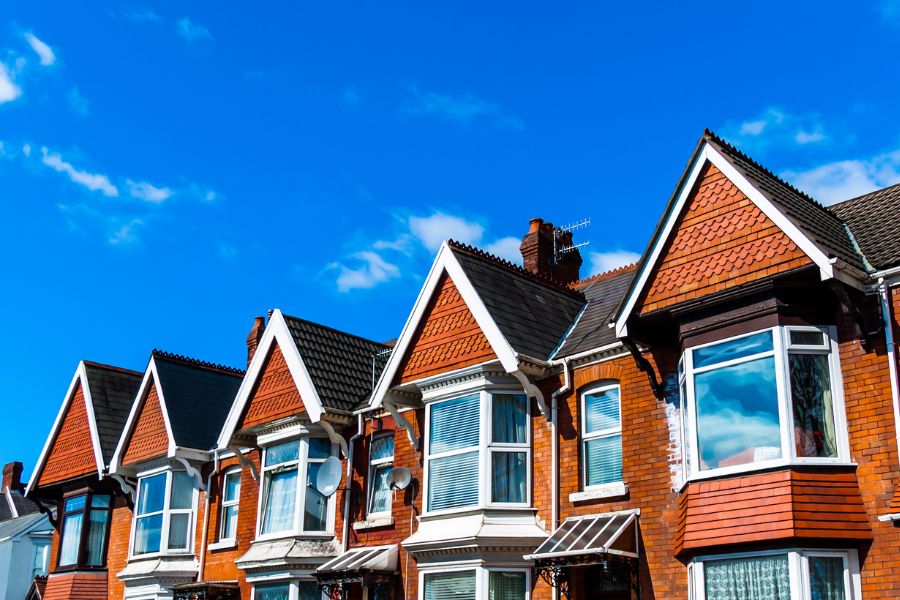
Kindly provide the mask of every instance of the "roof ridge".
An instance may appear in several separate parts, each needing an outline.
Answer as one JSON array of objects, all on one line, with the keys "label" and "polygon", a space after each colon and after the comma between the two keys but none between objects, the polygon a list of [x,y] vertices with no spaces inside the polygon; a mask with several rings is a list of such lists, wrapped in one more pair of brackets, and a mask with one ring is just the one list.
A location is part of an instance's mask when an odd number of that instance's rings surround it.
[{"label": "roof ridge", "polygon": [[143,375],[141,372],[130,369],[125,368],[87,360],[81,360],[85,365],[107,370],[114,371],[137,376],[140,377]]},{"label": "roof ridge", "polygon": [[584,278],[571,284],[572,287],[578,289],[586,285],[595,283],[603,280],[608,279],[625,272],[636,270],[639,263],[635,262],[622,266]]},{"label": "roof ridge", "polygon": [[456,249],[481,259],[486,260],[500,267],[556,290],[576,297],[583,300],[584,296],[581,291],[573,288],[568,285],[555,281],[544,275],[537,274],[527,270],[522,267],[478,247],[450,239],[446,242],[451,248]]},{"label": "roof ridge", "polygon": [[284,317],[309,324],[319,328],[326,329],[345,336],[355,338],[365,342],[385,348],[389,347],[387,345],[356,334],[351,333],[326,325],[298,317],[282,313]]},{"label": "roof ridge", "polygon": [[223,374],[243,376],[245,371],[241,369],[198,359],[157,349],[153,349],[151,355],[155,357],[186,366],[194,367],[209,370],[222,372]]}]

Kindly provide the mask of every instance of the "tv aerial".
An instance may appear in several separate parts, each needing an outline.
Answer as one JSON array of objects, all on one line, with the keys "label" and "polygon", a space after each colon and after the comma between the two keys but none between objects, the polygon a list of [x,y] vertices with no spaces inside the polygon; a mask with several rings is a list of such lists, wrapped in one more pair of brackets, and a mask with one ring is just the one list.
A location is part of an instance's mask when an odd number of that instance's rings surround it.
[{"label": "tv aerial", "polygon": [[[588,245],[591,241],[585,241],[577,244],[565,243],[564,240],[565,234],[571,234],[572,231],[588,227],[591,221],[589,217],[579,221],[563,226],[553,228],[553,259],[555,263],[559,262],[562,256],[579,248]],[[568,237],[566,241],[570,241],[572,237]]]},{"label": "tv aerial", "polygon": [[341,462],[337,457],[331,456],[324,461],[319,469],[314,486],[319,493],[326,497],[331,497],[337,490],[341,481],[342,473]]}]

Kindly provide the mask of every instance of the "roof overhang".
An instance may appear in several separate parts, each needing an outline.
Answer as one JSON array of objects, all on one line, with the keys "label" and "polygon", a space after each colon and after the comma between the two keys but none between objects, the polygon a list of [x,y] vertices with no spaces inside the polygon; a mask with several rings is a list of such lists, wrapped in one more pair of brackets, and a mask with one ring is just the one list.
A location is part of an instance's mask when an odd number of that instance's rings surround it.
[{"label": "roof overhang", "polygon": [[567,518],[533,553],[522,557],[526,560],[534,560],[537,564],[546,563],[561,563],[577,559],[579,564],[589,564],[592,558],[611,554],[638,559],[637,525],[638,511],[632,510]]},{"label": "roof overhang", "polygon": [[316,577],[321,581],[333,582],[359,580],[367,575],[391,575],[397,573],[399,552],[397,544],[378,546],[364,546],[351,549],[320,566],[316,571]]}]

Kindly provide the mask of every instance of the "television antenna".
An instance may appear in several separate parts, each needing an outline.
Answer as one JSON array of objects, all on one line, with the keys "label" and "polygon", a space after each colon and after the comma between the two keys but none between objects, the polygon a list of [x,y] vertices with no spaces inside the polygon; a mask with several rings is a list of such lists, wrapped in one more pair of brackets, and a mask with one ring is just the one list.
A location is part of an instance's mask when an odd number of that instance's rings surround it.
[{"label": "television antenna", "polygon": [[589,240],[576,244],[564,244],[562,240],[566,233],[585,228],[589,226],[591,221],[589,217],[563,226],[553,228],[553,259],[554,263],[558,263],[562,256],[577,249],[589,245]]}]

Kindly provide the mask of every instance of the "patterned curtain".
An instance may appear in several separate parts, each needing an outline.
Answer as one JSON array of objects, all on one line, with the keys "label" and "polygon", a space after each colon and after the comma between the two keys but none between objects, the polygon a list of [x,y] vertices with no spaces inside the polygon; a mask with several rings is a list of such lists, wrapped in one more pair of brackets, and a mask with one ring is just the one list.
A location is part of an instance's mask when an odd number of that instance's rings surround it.
[{"label": "patterned curtain", "polygon": [[809,565],[811,600],[845,600],[844,571],[843,559],[839,557],[812,556],[808,558]]},{"label": "patterned curtain", "polygon": [[706,600],[791,600],[789,567],[787,554],[780,554],[736,559],[704,561]]}]

